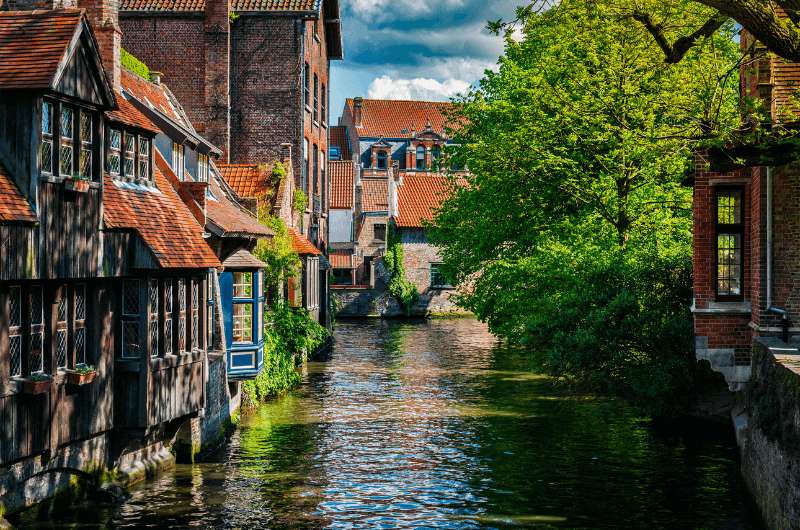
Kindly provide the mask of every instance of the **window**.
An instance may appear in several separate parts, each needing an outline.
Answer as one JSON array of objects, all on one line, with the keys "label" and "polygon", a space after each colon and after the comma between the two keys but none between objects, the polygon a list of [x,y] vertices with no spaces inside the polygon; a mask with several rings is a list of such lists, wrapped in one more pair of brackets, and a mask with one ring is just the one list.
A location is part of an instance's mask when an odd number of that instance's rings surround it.
[{"label": "window", "polygon": [[214,332],[215,328],[214,323],[215,289],[215,273],[212,271],[208,273],[207,285],[208,289],[207,303],[206,320],[207,324],[206,329],[207,344],[211,347],[213,347],[214,341]]},{"label": "window", "polygon": [[377,169],[387,169],[388,163],[388,156],[386,150],[381,150],[377,152],[376,161],[377,159]]},{"label": "window", "polygon": [[159,354],[159,296],[158,279],[150,279],[148,287],[148,331],[150,340],[151,356],[156,358]]},{"label": "window", "polygon": [[44,354],[43,346],[44,340],[44,324],[43,291],[41,285],[33,285],[30,290],[29,300],[30,322],[29,352],[30,366],[30,373],[45,373]]},{"label": "window", "polygon": [[384,241],[386,238],[386,224],[374,224],[373,229],[374,239]]},{"label": "window", "polygon": [[138,358],[141,353],[140,320],[140,305],[139,280],[125,280],[123,283],[122,306],[122,356],[126,358]]},{"label": "window", "polygon": [[42,141],[39,154],[40,165],[42,173],[49,174],[53,174],[53,104],[45,100],[42,105],[41,131],[42,135]]},{"label": "window", "polygon": [[124,176],[132,178],[135,177],[134,171],[135,149],[135,137],[131,134],[126,132],[124,135],[124,149],[123,172]]},{"label": "window", "polygon": [[320,178],[322,194],[321,204],[323,209],[325,209],[326,202],[327,198],[327,192],[326,169],[326,159],[324,151],[320,151],[319,162],[320,160]]},{"label": "window", "polygon": [[180,278],[177,283],[178,291],[178,351],[182,353],[186,351],[186,316],[187,304],[186,279]]},{"label": "window", "polygon": [[234,300],[233,329],[232,336],[235,343],[253,343],[253,321],[255,298],[261,296],[255,291],[254,282],[254,272],[233,272]]},{"label": "window", "polygon": [[173,283],[172,279],[165,279],[164,284],[164,354],[173,354]]},{"label": "window", "polygon": [[313,104],[313,119],[315,122],[319,122],[319,82],[317,74],[314,74],[313,79],[314,83],[313,86],[314,90],[313,97],[314,95]]},{"label": "window", "polygon": [[72,109],[62,104],[60,116],[60,149],[59,154],[60,158],[59,173],[62,176],[71,177],[73,173],[74,143],[73,144],[74,126],[74,113]]},{"label": "window", "polygon": [[138,176],[140,179],[151,180],[150,167],[150,140],[145,138],[139,137],[138,148]]},{"label": "window", "polygon": [[79,177],[87,179],[92,179],[93,175],[93,161],[92,157],[93,149],[93,123],[92,114],[81,110],[80,117],[80,140],[81,146],[79,164]]},{"label": "window", "polygon": [[426,150],[423,145],[419,145],[416,149],[416,170],[426,170]]},{"label": "window", "polygon": [[192,289],[191,300],[191,342],[193,350],[199,350],[200,346],[199,338],[200,334],[200,325],[199,327],[200,319],[200,282],[196,279],[192,279],[191,282]]},{"label": "window", "polygon": [[319,194],[319,181],[318,177],[319,173],[319,150],[317,145],[313,145],[313,150],[314,164],[312,176],[311,176],[313,184],[313,195],[316,196]]},{"label": "window", "polygon": [[441,147],[437,145],[434,145],[431,151],[431,162],[433,170],[439,170],[440,168],[439,161],[441,157],[442,153]]},{"label": "window", "polygon": [[68,367],[68,358],[67,354],[68,346],[67,340],[68,328],[68,299],[67,286],[65,285],[58,288],[57,303],[56,333],[55,342],[57,367],[65,369]]},{"label": "window", "polygon": [[451,287],[450,283],[449,283],[444,274],[441,270],[441,264],[430,263],[430,279],[431,277],[430,286],[433,288],[447,288]]},{"label": "window", "polygon": [[330,160],[334,161],[338,161],[342,159],[341,156],[341,152],[339,147],[331,146],[329,146],[329,152]]},{"label": "window", "polygon": [[320,113],[322,122],[327,124],[327,96],[326,87],[324,83],[321,86],[321,92],[320,99],[321,111]]},{"label": "window", "polygon": [[310,65],[306,62],[304,66],[304,102],[307,107],[309,107],[311,103],[310,96]]},{"label": "window", "polygon": [[309,147],[309,143],[307,139],[304,139],[303,150],[304,158],[303,177],[302,188],[306,193],[308,190],[308,180],[310,177]]},{"label": "window", "polygon": [[197,180],[200,182],[209,182],[209,165],[208,156],[203,154],[198,154],[198,171]]},{"label": "window", "polygon": [[109,143],[108,166],[110,174],[117,176],[120,174],[122,168],[121,163],[121,153],[122,135],[121,131],[114,129],[110,129],[109,136]]},{"label": "window", "polygon": [[22,375],[22,290],[20,286],[12,286],[9,290],[9,303],[10,307],[9,320],[9,341],[10,377],[17,377]]},{"label": "window", "polygon": [[86,364],[86,319],[87,309],[86,288],[86,284],[77,284],[74,289],[73,332],[74,336],[73,340],[75,360],[75,364]]},{"label": "window", "polygon": [[184,180],[185,170],[185,165],[184,146],[181,144],[173,143],[172,162],[172,168],[179,180],[182,181]]},{"label": "window", "polygon": [[716,193],[716,287],[717,297],[721,299],[741,299],[742,295],[743,243],[743,212],[742,205],[743,193],[742,189],[726,188],[717,188]]},{"label": "window", "polygon": [[333,269],[333,285],[353,285],[352,276],[352,269]]}]

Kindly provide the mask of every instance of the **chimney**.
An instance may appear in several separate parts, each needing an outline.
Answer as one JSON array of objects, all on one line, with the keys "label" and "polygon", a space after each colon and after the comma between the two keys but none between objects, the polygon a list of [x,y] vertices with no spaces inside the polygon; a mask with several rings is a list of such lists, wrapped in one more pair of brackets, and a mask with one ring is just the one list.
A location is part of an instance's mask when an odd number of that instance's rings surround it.
[{"label": "chimney", "polygon": [[358,128],[363,127],[362,118],[363,97],[356,97],[353,101],[353,105],[354,109],[353,111],[354,117],[353,115],[354,125]]},{"label": "chimney", "polygon": [[150,80],[153,84],[158,85],[162,84],[161,83],[161,78],[163,74],[162,72],[155,71],[151,70],[150,73]]},{"label": "chimney", "polygon": [[204,49],[203,94],[206,114],[205,119],[201,120],[202,131],[198,130],[215,145],[219,146],[223,151],[222,162],[230,162],[230,41],[230,5],[228,0],[207,0],[205,3],[203,40],[200,44]]},{"label": "chimney", "polygon": [[280,146],[281,162],[288,167],[290,167],[292,163],[292,143],[282,143]]},{"label": "chimney", "polygon": [[98,43],[102,62],[113,88],[118,93],[121,89],[120,51],[122,33],[119,26],[118,10],[120,0],[78,0],[78,7],[86,10],[86,15]]}]

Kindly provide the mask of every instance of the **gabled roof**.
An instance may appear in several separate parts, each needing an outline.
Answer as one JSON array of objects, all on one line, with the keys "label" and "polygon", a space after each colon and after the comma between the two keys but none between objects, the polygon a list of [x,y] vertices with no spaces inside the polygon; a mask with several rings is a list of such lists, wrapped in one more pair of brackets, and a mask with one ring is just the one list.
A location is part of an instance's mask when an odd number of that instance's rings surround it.
[{"label": "gabled roof", "polygon": [[388,178],[361,178],[362,191],[361,196],[361,211],[365,213],[370,212],[384,212],[388,211]]},{"label": "gabled roof", "polygon": [[213,170],[209,185],[212,197],[207,198],[206,203],[207,229],[219,237],[267,237],[274,236],[274,231],[258,222],[255,217],[233,201],[228,195],[228,190],[222,188],[224,183],[218,182],[219,176]]},{"label": "gabled roof", "polygon": [[123,67],[121,70],[121,84],[124,90],[128,92],[136,98],[144,101],[164,115],[178,122],[184,122],[184,118],[179,114],[164,85],[162,84],[158,85],[142,78]]},{"label": "gabled roof", "polygon": [[121,94],[118,94],[116,99],[118,107],[116,110],[108,111],[105,114],[109,120],[115,122],[152,132],[157,134],[160,130],[130,102]]},{"label": "gabled roof", "polygon": [[294,251],[301,255],[311,255],[318,256],[322,254],[320,250],[315,247],[307,237],[301,234],[295,228],[289,228],[288,230],[291,237]]},{"label": "gabled roof", "polygon": [[353,255],[352,251],[339,251],[330,251],[328,258],[331,264],[332,268],[337,269],[353,269]]},{"label": "gabled roof", "polygon": [[331,186],[330,209],[351,209],[354,205],[354,163],[349,160],[343,160],[341,161],[330,161],[328,166],[331,182]]},{"label": "gabled roof", "polygon": [[340,150],[342,160],[348,161],[352,160],[352,153],[346,126],[333,126],[329,128],[330,133],[329,142],[329,146],[338,147]]},{"label": "gabled roof", "polygon": [[423,228],[423,222],[432,220],[436,211],[447,197],[452,193],[452,185],[449,179],[443,175],[434,173],[420,174],[408,172],[401,175],[403,184],[398,187],[398,214],[396,220],[397,227],[406,228]]},{"label": "gabled roof", "polygon": [[0,223],[13,222],[36,222],[37,218],[26,198],[20,191],[13,179],[8,173],[1,160],[0,162]]},{"label": "gabled roof", "polygon": [[240,198],[260,198],[266,196],[271,196],[274,192],[276,187],[273,181],[266,165],[252,164],[219,164],[218,168],[222,176]]},{"label": "gabled roof", "polygon": [[93,51],[91,59],[96,69],[103,91],[104,101],[111,107],[114,103],[114,97],[111,85],[101,64],[96,41],[82,9],[61,9],[57,10],[13,11],[0,11],[0,90],[23,89],[55,89],[58,84],[73,51],[85,32],[85,42]]},{"label": "gabled roof", "polygon": [[158,151],[154,150],[155,167],[153,169],[157,190],[147,190],[122,184],[113,180],[109,175],[104,175],[104,228],[110,230],[118,229],[135,231],[150,250],[159,266],[166,269],[183,268],[215,268],[221,265],[214,253],[203,237],[203,229],[180,198],[173,186],[173,180],[177,182],[177,178]]},{"label": "gabled roof", "polygon": [[[445,126],[449,121],[446,114],[453,107],[453,103],[443,102],[362,99],[361,120],[362,126],[355,128],[358,137],[381,138],[412,138],[414,134],[424,130],[429,122],[433,131],[440,135],[445,135]],[[348,98],[346,102],[346,113],[353,117],[354,99]],[[355,124],[348,123],[348,127]]]},{"label": "gabled roof", "polygon": [[267,266],[247,250],[240,249],[223,261],[223,266],[227,269],[263,269]]}]

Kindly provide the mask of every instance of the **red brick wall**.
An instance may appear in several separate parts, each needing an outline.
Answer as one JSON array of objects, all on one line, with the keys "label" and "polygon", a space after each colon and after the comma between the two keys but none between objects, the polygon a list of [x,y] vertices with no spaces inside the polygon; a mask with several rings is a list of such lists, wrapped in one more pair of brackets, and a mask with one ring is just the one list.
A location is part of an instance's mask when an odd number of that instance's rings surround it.
[{"label": "red brick wall", "polygon": [[800,167],[784,166],[773,171],[773,293],[772,302],[774,306],[785,308],[790,312],[790,318],[795,324],[800,323],[800,199]]},{"label": "red brick wall", "polygon": [[736,364],[749,364],[751,348],[754,333],[749,325],[751,316],[745,315],[696,314],[694,320],[695,336],[708,338],[708,349],[733,349]]}]

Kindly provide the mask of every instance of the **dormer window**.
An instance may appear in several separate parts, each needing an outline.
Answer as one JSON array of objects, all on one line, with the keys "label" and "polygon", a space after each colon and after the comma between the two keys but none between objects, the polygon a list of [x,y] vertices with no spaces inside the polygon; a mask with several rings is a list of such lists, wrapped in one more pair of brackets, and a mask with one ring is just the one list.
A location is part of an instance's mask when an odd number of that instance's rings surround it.
[{"label": "dormer window", "polygon": [[433,168],[439,170],[439,163],[442,153],[441,147],[438,145],[434,145],[431,151],[431,163]]},{"label": "dormer window", "polygon": [[59,124],[60,122],[60,149],[59,153],[60,157],[59,174],[65,177],[71,177],[73,173],[74,143],[73,142],[74,120],[74,111],[70,108],[62,105],[61,110]]},{"label": "dormer window", "polygon": [[387,169],[388,161],[388,155],[386,151],[382,150],[377,152],[376,159],[376,165],[377,169]]},{"label": "dormer window", "polygon": [[198,161],[197,180],[200,182],[209,182],[209,165],[208,156],[203,154],[198,154]]},{"label": "dormer window", "polygon": [[92,116],[85,112],[81,112],[80,117],[80,135],[81,147],[79,165],[79,173],[82,178],[91,179],[92,175],[93,130]]},{"label": "dormer window", "polygon": [[53,174],[53,104],[44,100],[42,107],[41,130],[42,136],[42,142],[40,146],[40,163],[42,174]]},{"label": "dormer window", "polygon": [[109,148],[108,161],[109,171],[112,175],[117,176],[120,174],[121,168],[121,153],[122,135],[121,131],[115,129],[111,129],[109,135]]},{"label": "dormer window", "polygon": [[185,157],[183,144],[173,143],[172,162],[172,166],[173,170],[180,181],[183,181],[185,177]]},{"label": "dormer window", "polygon": [[150,140],[145,138],[140,137],[138,146],[139,150],[138,165],[138,177],[141,179],[150,180]]},{"label": "dormer window", "polygon": [[131,178],[135,177],[134,173],[135,151],[135,137],[131,134],[126,132],[124,135],[124,157],[123,166],[124,170],[123,173],[125,177]]},{"label": "dormer window", "polygon": [[426,169],[426,150],[423,145],[419,145],[416,149],[416,169],[421,171]]}]

